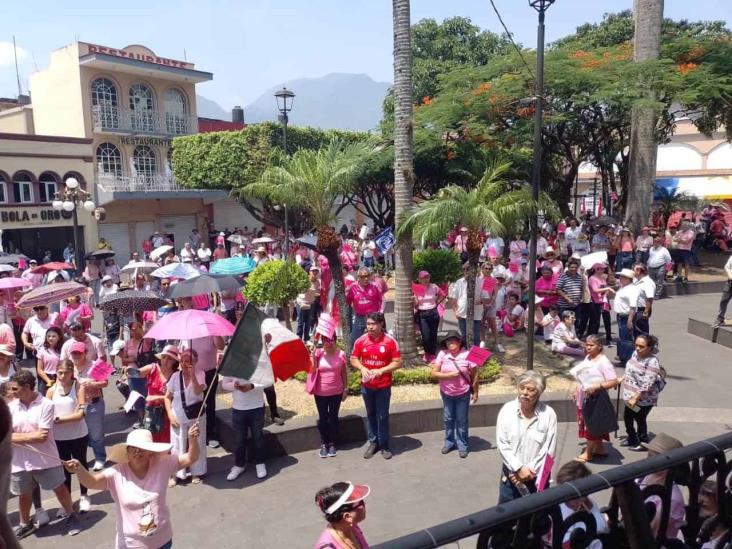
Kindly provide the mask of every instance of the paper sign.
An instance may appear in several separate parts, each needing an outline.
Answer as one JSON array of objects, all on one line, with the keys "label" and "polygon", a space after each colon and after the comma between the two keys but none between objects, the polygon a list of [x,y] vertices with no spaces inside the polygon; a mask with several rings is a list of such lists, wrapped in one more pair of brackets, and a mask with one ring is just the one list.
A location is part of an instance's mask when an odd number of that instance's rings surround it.
[{"label": "paper sign", "polygon": [[553,457],[549,454],[547,454],[542,467],[541,473],[536,483],[537,489],[540,492],[546,489],[551,473],[554,462]]},{"label": "paper sign", "polygon": [[102,382],[108,379],[110,375],[114,372],[114,367],[108,363],[102,361],[98,361],[93,364],[88,374],[89,377],[96,381]]},{"label": "paper sign", "polygon": [[581,259],[581,266],[586,270],[591,269],[594,265],[599,263],[608,264],[608,256],[606,251],[599,251],[583,256]]},{"label": "paper sign", "polygon": [[495,289],[497,284],[497,280],[494,278],[490,276],[486,277],[485,276],[483,283],[483,288],[482,286],[483,291],[491,292]]},{"label": "paper sign", "polygon": [[519,264],[515,262],[509,262],[508,270],[512,273],[518,273],[520,268]]},{"label": "paper sign", "polygon": [[493,246],[489,246],[488,251],[488,257],[492,259],[497,257],[497,252],[495,247]]},{"label": "paper sign", "polygon": [[486,349],[481,348],[477,346],[472,346],[465,360],[474,364],[479,367],[483,366],[487,360],[491,357],[492,353]]},{"label": "paper sign", "polygon": [[124,409],[126,413],[129,413],[132,409],[137,401],[141,398],[145,398],[139,392],[132,390],[127,400],[124,405]]},{"label": "paper sign", "polygon": [[414,295],[420,298],[425,296],[426,289],[424,285],[420,284],[412,283],[412,290]]},{"label": "paper sign", "polygon": [[316,329],[316,333],[328,338],[332,338],[334,334],[336,329],[336,325],[335,320],[329,314],[325,313],[321,313],[318,320],[318,324]]}]

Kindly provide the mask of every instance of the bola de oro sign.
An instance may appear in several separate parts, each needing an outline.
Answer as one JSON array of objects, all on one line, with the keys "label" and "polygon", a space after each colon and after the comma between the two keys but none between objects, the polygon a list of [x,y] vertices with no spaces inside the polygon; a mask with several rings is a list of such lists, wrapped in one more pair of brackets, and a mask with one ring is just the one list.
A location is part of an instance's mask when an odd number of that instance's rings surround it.
[{"label": "bola de oro sign", "polygon": [[72,212],[53,210],[55,209],[35,208],[28,208],[26,209],[4,209],[0,210],[0,221],[4,224],[18,224],[22,225],[43,224],[49,224],[55,221],[67,220],[71,220],[73,215]]}]

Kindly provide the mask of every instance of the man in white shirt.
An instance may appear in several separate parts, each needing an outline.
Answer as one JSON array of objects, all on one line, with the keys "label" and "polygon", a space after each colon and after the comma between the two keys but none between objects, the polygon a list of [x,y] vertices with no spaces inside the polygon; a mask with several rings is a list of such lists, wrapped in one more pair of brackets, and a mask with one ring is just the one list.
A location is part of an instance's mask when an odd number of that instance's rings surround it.
[{"label": "man in white shirt", "polygon": [[649,276],[654,282],[656,286],[655,290],[654,299],[661,299],[664,290],[666,271],[666,266],[672,262],[672,259],[669,250],[663,244],[663,236],[656,233],[653,233],[653,245],[648,250],[648,259],[647,263]]},{"label": "man in white shirt", "polygon": [[629,269],[624,269],[616,274],[620,284],[620,287],[615,294],[613,302],[613,309],[616,314],[618,329],[618,340],[617,351],[618,359],[621,364],[625,364],[632,355],[634,349],[633,328],[634,319],[636,315],[636,311],[638,288],[633,284],[634,276],[634,272]]},{"label": "man in white shirt", "polygon": [[56,325],[57,313],[50,314],[48,306],[44,305],[40,305],[33,308],[34,315],[26,320],[21,336],[22,343],[28,352],[29,356],[31,352],[40,350],[44,345],[46,331],[52,326]]},{"label": "man in white shirt", "polygon": [[634,321],[634,338],[641,334],[650,334],[650,319],[652,312],[652,305],[655,294],[656,288],[655,284],[648,274],[647,268],[644,263],[635,263],[633,269],[636,278],[634,284],[638,288],[637,303],[636,305],[637,311]]},{"label": "man in white shirt", "polygon": [[152,243],[154,248],[157,248],[163,245],[165,241],[163,236],[158,232],[160,231],[155,231],[152,238]]},{"label": "man in white shirt", "polygon": [[732,293],[732,255],[731,255],[725,265],[724,268],[727,279],[720,302],[719,311],[716,319],[713,325],[714,329],[718,328],[726,322],[725,318],[726,312]]},{"label": "man in white shirt", "polygon": [[[458,321],[459,329],[463,337],[467,340],[467,287],[468,285],[466,277],[468,273],[468,265],[466,262],[463,266],[464,276],[451,285],[449,289],[448,296],[453,306]],[[487,302],[490,297],[490,293],[483,290],[483,276],[477,276],[475,286],[473,318],[473,345],[480,346],[480,330],[483,313],[483,305]]]},{"label": "man in white shirt", "polygon": [[22,278],[31,282],[33,288],[37,288],[41,285],[43,278],[43,274],[36,274],[31,272],[34,268],[38,267],[36,259],[31,259],[29,262],[29,267],[21,273],[21,278]]},{"label": "man in white shirt", "polygon": [[192,249],[190,243],[186,242],[180,252],[179,256],[182,262],[191,262],[193,258],[196,254],[196,250]]},{"label": "man in white shirt", "polygon": [[569,220],[569,225],[565,231],[565,237],[567,241],[568,246],[573,249],[578,237],[582,233],[581,229],[578,225],[576,219],[573,218]]},{"label": "man in white shirt", "polygon": [[70,349],[75,341],[84,342],[86,345],[86,355],[92,362],[98,359],[106,361],[106,352],[101,340],[95,336],[85,333],[82,325],[78,322],[74,322],[69,327],[69,331],[71,336],[62,346],[60,354],[60,360],[70,359]]}]

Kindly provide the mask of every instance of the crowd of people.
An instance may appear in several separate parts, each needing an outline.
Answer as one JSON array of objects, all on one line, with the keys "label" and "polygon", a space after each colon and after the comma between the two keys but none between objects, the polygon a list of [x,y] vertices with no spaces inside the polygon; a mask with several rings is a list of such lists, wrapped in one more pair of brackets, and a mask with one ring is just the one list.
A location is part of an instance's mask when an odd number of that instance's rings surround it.
[{"label": "crowd of people", "polygon": [[[220,337],[155,341],[144,336],[157,320],[176,310],[200,309],[215,311],[237,324],[246,304],[239,291],[169,299],[170,289],[182,281],[175,277],[155,278],[141,264],[189,263],[203,274],[214,261],[249,255],[260,265],[284,251],[277,239],[265,246],[249,245],[252,235],[246,230],[213,234],[218,255],[191,234],[190,243],[155,254],[167,241],[156,232],[121,270],[112,259],[89,260],[82,276],[89,290],[58,305],[36,305],[31,313],[12,307],[18,295],[4,296],[0,329],[0,385],[12,415],[14,451],[10,490],[19,497],[18,539],[27,536],[50,519],[40,503],[42,490],[53,491],[63,509],[68,535],[76,535],[82,527],[77,514],[91,510],[88,490],[108,490],[116,504],[118,547],[171,547],[173,534],[165,491],[181,483],[200,484],[207,473],[207,448],[219,447],[215,400],[218,388],[232,393],[232,422],[236,436],[229,482],[238,479],[252,462],[258,480],[267,476],[263,434],[266,404],[273,422],[282,425],[273,385],[261,386],[244,379],[218,375],[218,367],[228,340]],[[586,463],[607,454],[611,426],[598,420],[610,401],[609,392],[618,388],[624,401],[623,417],[627,436],[621,444],[637,452],[662,453],[678,445],[671,437],[649,438],[647,419],[666,383],[651,325],[654,301],[662,297],[665,278],[673,272],[684,279],[692,253],[691,229],[682,223],[665,234],[646,227],[635,239],[628,230],[570,220],[555,227],[545,224],[538,239],[536,334],[556,353],[577,360],[569,372],[576,382],[571,394],[577,410],[578,436],[587,441],[575,463],[560,467],[557,483],[587,475]],[[288,252],[309,275],[309,287],[294,300],[298,336],[306,342],[315,337],[319,343],[311,346],[311,368],[305,388],[313,397],[318,411],[319,457],[326,459],[338,455],[339,408],[348,395],[348,372],[359,372],[368,440],[362,457],[391,459],[389,413],[393,373],[403,366],[399,346],[387,329],[384,310],[388,285],[372,268],[383,259],[368,230],[357,235],[345,226],[343,255],[346,301],[352,315],[351,356],[340,348],[336,329],[323,333],[317,320],[328,309],[327,288],[321,277],[322,259],[309,248],[294,245]],[[445,432],[441,453],[468,458],[470,405],[480,398],[479,364],[469,357],[472,347],[486,347],[489,333],[494,350],[505,351],[499,340],[525,329],[529,278],[528,245],[518,233],[507,247],[500,237],[486,233],[476,285],[472,341],[467,341],[467,262],[462,277],[446,289],[430,282],[430,272],[419,271],[414,289],[415,328],[421,332],[424,358],[442,396]],[[545,487],[556,451],[557,414],[539,399],[546,387],[544,377],[529,370],[517,378],[518,396],[503,405],[496,424],[497,446],[502,459],[499,502],[506,502]],[[359,524],[364,520],[368,486],[338,482],[318,492],[316,502],[328,524],[316,547],[368,547]],[[105,447],[105,388],[113,383],[127,400],[132,393],[143,395],[128,409],[135,426],[123,444]],[[167,300],[159,309],[132,314],[98,308],[107,297],[129,289],[148,290]],[[34,262],[9,274],[32,281],[30,289],[69,277],[63,268],[38,276]],[[444,305],[453,307],[459,330],[437,337]],[[465,231],[459,229],[445,240],[465,260]],[[76,508],[71,501],[72,473],[78,477],[81,494]],[[125,495],[132,482],[152,497]],[[91,333],[96,314],[103,316],[102,335]],[[100,364],[111,366],[114,376],[96,376]],[[615,364],[604,354],[609,345],[618,348]],[[599,251],[606,254],[588,265],[582,258]],[[23,358],[34,361],[35,374],[20,365]],[[618,336],[613,339],[611,311],[616,313]],[[642,479],[641,485],[664,483],[662,478]],[[617,377],[615,366],[625,367],[624,376]],[[569,502],[565,511],[569,514],[578,502]],[[583,509],[594,509],[592,501],[582,503]]]}]

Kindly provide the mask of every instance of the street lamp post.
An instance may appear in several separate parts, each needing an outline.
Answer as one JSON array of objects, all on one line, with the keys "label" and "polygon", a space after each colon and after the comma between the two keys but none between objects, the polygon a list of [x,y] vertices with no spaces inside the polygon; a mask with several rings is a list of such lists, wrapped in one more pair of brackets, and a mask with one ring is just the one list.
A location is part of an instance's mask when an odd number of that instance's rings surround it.
[{"label": "street lamp post", "polygon": [[[283,125],[283,151],[287,155],[287,126],[289,119],[288,114],[292,109],[292,105],[295,95],[293,92],[284,87],[273,95],[275,96],[279,113],[279,119]],[[285,230],[284,251],[285,259],[287,259],[289,251],[289,238],[288,215],[287,204],[283,204],[284,208],[284,218]]]},{"label": "street lamp post", "polygon": [[[538,203],[541,179],[543,104],[544,84],[544,23],[546,10],[553,4],[555,0],[529,0],[529,4],[538,12],[537,53],[535,92],[534,132],[532,178],[532,197],[535,207]],[[527,369],[533,369],[534,356],[535,306],[535,295],[538,227],[537,214],[533,213],[529,221],[530,235],[528,324],[527,335]]]},{"label": "street lamp post", "polygon": [[91,200],[91,194],[81,188],[77,179],[70,177],[65,182],[65,190],[56,192],[52,207],[57,210],[64,210],[73,214],[73,234],[75,265],[75,270],[78,275],[81,270],[81,266],[83,257],[80,254],[80,249],[78,243],[78,221],[77,208],[80,204],[87,212],[93,212],[96,207],[95,203]]}]

